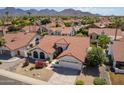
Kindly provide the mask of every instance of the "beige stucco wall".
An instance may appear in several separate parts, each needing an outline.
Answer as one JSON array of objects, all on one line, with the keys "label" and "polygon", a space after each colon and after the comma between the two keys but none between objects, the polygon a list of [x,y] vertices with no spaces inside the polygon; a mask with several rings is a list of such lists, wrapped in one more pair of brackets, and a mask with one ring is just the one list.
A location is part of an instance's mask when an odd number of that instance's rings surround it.
[{"label": "beige stucco wall", "polygon": [[27,47],[29,49],[30,48],[30,44],[33,44],[34,47],[36,45],[35,42],[35,41],[38,37],[39,40],[41,37],[40,35],[36,35],[29,43]]},{"label": "beige stucco wall", "polygon": [[[49,55],[40,49],[35,49],[31,51],[31,56],[30,57],[34,59],[40,59],[40,52],[43,52],[45,55],[45,59],[46,59],[51,56]],[[36,51],[38,52],[38,58],[34,58],[33,56],[33,52]]]}]

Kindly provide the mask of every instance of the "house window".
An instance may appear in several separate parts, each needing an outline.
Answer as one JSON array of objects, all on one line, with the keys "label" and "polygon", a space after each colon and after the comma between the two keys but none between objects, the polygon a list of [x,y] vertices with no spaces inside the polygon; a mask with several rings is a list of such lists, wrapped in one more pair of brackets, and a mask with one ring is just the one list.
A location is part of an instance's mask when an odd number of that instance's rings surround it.
[{"label": "house window", "polygon": [[40,52],[40,59],[45,59],[45,54],[42,52]]},{"label": "house window", "polygon": [[56,52],[57,52],[58,55],[63,52],[63,48],[62,47],[58,47]]},{"label": "house window", "polygon": [[39,39],[38,37],[35,41],[36,46],[38,43],[39,45]]},{"label": "house window", "polygon": [[33,52],[33,57],[36,58],[38,58],[38,52],[36,51]]},{"label": "house window", "polygon": [[30,48],[34,47],[33,46],[33,44],[30,44]]}]

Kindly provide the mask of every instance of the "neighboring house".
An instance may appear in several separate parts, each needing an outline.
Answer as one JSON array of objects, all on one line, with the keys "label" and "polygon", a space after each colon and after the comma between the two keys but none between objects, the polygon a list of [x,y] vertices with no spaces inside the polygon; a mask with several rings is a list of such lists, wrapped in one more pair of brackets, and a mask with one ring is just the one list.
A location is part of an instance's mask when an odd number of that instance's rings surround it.
[{"label": "neighboring house", "polygon": [[95,25],[99,28],[104,28],[108,26],[110,22],[108,18],[106,17],[101,17],[99,22],[94,23],[94,25]]},{"label": "neighboring house", "polygon": [[79,19],[70,19],[68,20],[64,20],[63,23],[69,23],[67,22],[72,23],[72,26],[81,26],[81,20]]},{"label": "neighboring house", "polygon": [[108,55],[112,55],[111,56],[113,60],[113,68],[115,68],[115,72],[122,73],[124,73],[124,70],[121,69],[121,66],[124,66],[124,38],[119,39],[121,40],[115,41],[113,43],[109,48]]},{"label": "neighboring house", "polygon": [[24,26],[22,29],[22,31],[29,32],[36,32],[40,31],[40,26],[34,25],[30,25],[32,26]]},{"label": "neighboring house", "polygon": [[75,32],[74,28],[72,27],[52,27],[54,28],[50,28],[49,31],[51,34],[52,35],[56,35],[69,36],[74,36]]},{"label": "neighboring house", "polygon": [[35,33],[29,33],[23,32],[19,32],[17,33],[9,33],[5,35],[4,36],[5,42],[6,42],[4,46],[0,49],[1,53],[6,55],[13,56],[18,56],[27,57],[27,54],[28,50],[29,50],[39,43],[40,36]]},{"label": "neighboring house", "polygon": [[[103,34],[108,36],[109,37],[111,38],[109,39],[113,41],[115,37],[116,29],[114,28],[89,28],[88,32],[88,36],[89,35],[91,40],[95,40],[98,39],[99,36]],[[118,39],[122,38],[122,34],[121,29],[118,29],[117,34],[116,40],[117,39]]]},{"label": "neighboring house", "polygon": [[55,58],[58,59],[59,65],[63,67],[65,67],[81,70],[82,65],[85,63],[85,59],[87,52],[87,50],[90,44],[89,39],[88,37],[77,37],[61,36],[45,36],[45,37],[41,39],[39,44],[32,50],[31,51],[31,55],[30,57],[34,59],[45,59],[43,60],[51,59],[51,60]]},{"label": "neighboring house", "polygon": [[5,23],[4,21],[4,26],[8,26],[12,25],[12,22],[10,21],[6,21]]}]

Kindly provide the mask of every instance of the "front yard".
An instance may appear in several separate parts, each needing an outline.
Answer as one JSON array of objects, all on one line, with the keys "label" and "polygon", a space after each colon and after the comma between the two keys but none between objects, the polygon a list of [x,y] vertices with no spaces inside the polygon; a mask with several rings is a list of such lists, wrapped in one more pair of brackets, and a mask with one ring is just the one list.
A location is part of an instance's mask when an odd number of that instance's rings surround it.
[{"label": "front yard", "polygon": [[109,75],[107,71],[106,70],[105,66],[103,65],[97,68],[98,67],[88,67],[83,71],[84,72],[79,74],[81,75],[77,76],[76,81],[79,80],[85,81],[84,82],[84,84],[87,85],[91,85],[95,84],[93,83],[95,78],[97,77],[105,79],[107,83],[108,86],[110,83]]},{"label": "front yard", "polygon": [[45,81],[48,81],[50,79],[54,72],[51,70],[45,69],[47,68],[38,69],[34,68],[35,66],[35,64],[31,63],[29,63],[29,65],[25,67],[22,67],[23,64],[22,63],[17,66],[15,71],[13,72],[20,74],[28,76],[34,78]]},{"label": "front yard", "polygon": [[112,83],[112,85],[124,85],[124,75],[122,74],[116,74],[112,72],[109,72],[111,81]]}]

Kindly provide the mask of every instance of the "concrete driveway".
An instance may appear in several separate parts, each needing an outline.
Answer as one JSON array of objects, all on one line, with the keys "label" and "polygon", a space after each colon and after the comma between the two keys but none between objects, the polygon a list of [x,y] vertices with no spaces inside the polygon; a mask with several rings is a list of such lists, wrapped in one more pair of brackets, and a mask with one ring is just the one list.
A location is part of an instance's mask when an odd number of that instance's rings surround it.
[{"label": "concrete driveway", "polygon": [[54,68],[53,71],[55,72],[51,78],[50,78],[48,82],[51,84],[56,85],[74,85],[77,75],[79,75],[79,71],[77,70],[66,68],[58,67],[60,68]]}]

